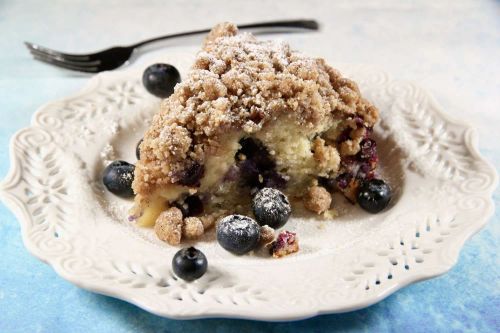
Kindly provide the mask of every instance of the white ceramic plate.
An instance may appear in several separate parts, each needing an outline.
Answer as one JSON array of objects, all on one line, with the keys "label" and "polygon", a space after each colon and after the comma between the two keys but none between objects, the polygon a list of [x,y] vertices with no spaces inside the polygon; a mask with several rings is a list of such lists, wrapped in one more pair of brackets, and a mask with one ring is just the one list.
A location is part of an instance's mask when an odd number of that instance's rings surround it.
[{"label": "white ceramic plate", "polygon": [[[464,123],[452,120],[443,114],[429,95],[411,83],[396,81],[384,74],[365,66],[338,65],[343,73],[356,80],[365,96],[380,108],[382,121],[376,127],[382,172],[396,192],[390,209],[379,215],[370,215],[338,198],[336,203],[344,213],[335,221],[291,220],[285,228],[298,232],[301,248],[299,253],[279,260],[256,255],[237,257],[226,252],[209,236],[196,245],[209,257],[209,271],[199,280],[189,284],[176,278],[171,273],[171,258],[178,248],[169,246],[157,240],[150,229],[140,229],[126,220],[126,211],[132,202],[117,198],[104,191],[100,177],[106,161],[113,158],[135,161],[135,146],[160,102],[144,90],[140,81],[141,71],[118,71],[95,76],[79,95],[45,105],[33,117],[31,126],[20,131],[12,138],[10,150],[12,167],[1,185],[1,197],[19,220],[25,245],[35,256],[48,263],[64,278],[83,288],[125,300],[158,315],[179,319],[217,316],[272,320],[300,319],[324,313],[345,312],[373,304],[408,284],[444,273],[454,265],[465,240],[481,228],[493,213],[492,192],[497,182],[495,171],[478,153],[475,132]],[[174,64],[184,75],[193,58],[193,53],[176,53],[164,57],[164,61]]]}]

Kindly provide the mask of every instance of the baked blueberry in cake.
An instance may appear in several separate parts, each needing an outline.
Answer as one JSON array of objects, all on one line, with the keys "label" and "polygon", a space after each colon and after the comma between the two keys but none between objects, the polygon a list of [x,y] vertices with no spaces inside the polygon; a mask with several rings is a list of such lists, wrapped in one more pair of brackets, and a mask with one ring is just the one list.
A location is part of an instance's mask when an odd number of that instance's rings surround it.
[{"label": "baked blueberry in cake", "polygon": [[[306,208],[317,214],[324,214],[332,204],[331,191],[339,191],[354,204],[360,184],[373,178],[377,164],[376,142],[371,138],[372,129],[378,118],[378,110],[362,96],[356,84],[325,63],[323,59],[309,57],[293,50],[284,42],[262,41],[247,33],[239,33],[235,25],[224,23],[214,27],[207,37],[188,76],[175,87],[174,93],[162,102],[160,111],[155,116],[140,145],[140,159],[136,164],[134,181],[135,203],[130,215],[142,226],[164,225],[164,216],[174,211],[184,219],[197,217],[188,221],[196,227],[196,236],[211,227],[221,217],[231,214],[251,214],[253,195],[263,188],[278,188],[289,198],[292,205],[302,202]],[[178,237],[163,237],[173,244],[180,243],[184,228],[181,222],[173,227]]]}]

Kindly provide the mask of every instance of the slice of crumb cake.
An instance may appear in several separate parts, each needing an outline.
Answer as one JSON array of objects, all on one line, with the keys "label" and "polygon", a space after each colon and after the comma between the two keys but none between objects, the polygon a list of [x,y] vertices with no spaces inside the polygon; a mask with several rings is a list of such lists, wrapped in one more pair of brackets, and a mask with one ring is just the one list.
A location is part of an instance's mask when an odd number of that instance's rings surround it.
[{"label": "slice of crumb cake", "polygon": [[246,33],[239,34],[235,25],[224,23],[217,26],[209,33],[191,71],[182,83],[177,85],[174,94],[163,102],[140,146],[141,158],[136,166],[133,187],[136,194],[132,216],[141,226],[153,226],[161,213],[173,207],[180,209],[184,218],[196,216],[206,230],[223,214],[248,212],[252,194],[257,188],[268,187],[280,188],[291,200],[306,200],[305,207],[319,214],[325,211],[331,200],[316,197],[315,193],[320,193],[323,197],[333,190],[341,191],[353,203],[360,181],[372,177],[377,164],[376,145],[370,135],[378,116],[377,109],[360,95],[357,85],[326,64],[323,59],[311,58],[293,50],[285,42],[261,41]]}]

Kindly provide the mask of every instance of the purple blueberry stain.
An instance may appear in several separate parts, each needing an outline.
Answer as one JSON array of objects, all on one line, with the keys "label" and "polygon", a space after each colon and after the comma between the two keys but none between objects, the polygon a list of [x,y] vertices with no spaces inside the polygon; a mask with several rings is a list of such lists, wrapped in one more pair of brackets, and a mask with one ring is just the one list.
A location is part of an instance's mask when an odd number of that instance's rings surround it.
[{"label": "purple blueberry stain", "polygon": [[263,175],[262,187],[268,187],[278,189],[282,189],[286,188],[287,182],[287,178],[279,173],[273,170],[266,172]]},{"label": "purple blueberry stain", "polygon": [[276,240],[272,244],[269,250],[272,255],[273,253],[284,249],[289,245],[293,244],[296,240],[296,233],[285,230],[279,234]]},{"label": "purple blueberry stain", "polygon": [[343,190],[347,188],[353,177],[352,174],[348,173],[343,173],[336,178],[337,186],[341,189]]},{"label": "purple blueberry stain", "polygon": [[237,165],[232,165],[228,170],[224,176],[223,181],[226,182],[232,182],[238,180],[241,174],[240,169]]},{"label": "purple blueberry stain", "polygon": [[363,118],[362,118],[358,116],[357,115],[354,119],[355,122],[358,127],[362,127],[364,125],[364,121]]},{"label": "purple blueberry stain", "polygon": [[373,139],[367,138],[366,138],[361,141],[360,146],[360,151],[359,155],[361,159],[365,159],[370,160],[376,156],[377,154],[376,143]]},{"label": "purple blueberry stain", "polygon": [[338,137],[337,140],[338,143],[341,143],[350,139],[351,128],[345,128]]}]

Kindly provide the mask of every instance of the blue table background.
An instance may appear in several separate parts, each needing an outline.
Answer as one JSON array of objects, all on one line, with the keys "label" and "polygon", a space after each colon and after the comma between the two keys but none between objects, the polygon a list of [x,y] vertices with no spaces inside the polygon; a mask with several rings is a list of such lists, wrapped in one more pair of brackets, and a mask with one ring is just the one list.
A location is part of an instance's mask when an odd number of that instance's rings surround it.
[{"label": "blue table background", "polygon": [[[284,6],[268,1],[240,2],[234,1],[223,7],[221,1],[212,2],[219,8],[208,15],[209,2],[152,1],[147,6],[134,1],[111,1],[104,5],[97,1],[51,2],[30,0],[21,2],[2,0],[0,6],[0,174],[4,177],[9,168],[8,142],[13,133],[28,124],[32,114],[41,104],[77,91],[89,77],[52,68],[32,61],[21,43],[25,39],[58,49],[85,51],[165,33],[207,26],[222,20],[245,22],[287,17],[315,17],[325,24],[321,34],[286,36],[295,47],[344,61],[374,63],[399,77],[414,80],[431,90],[442,105],[464,119],[472,119],[479,130],[481,151],[496,167],[500,166],[500,97],[500,7],[498,1],[444,1],[438,4],[419,2],[378,1],[367,3],[359,1],[330,3],[293,1]],[[407,287],[377,304],[366,309],[346,314],[326,315],[298,322],[274,323],[221,319],[178,321],[157,317],[124,302],[79,289],[57,276],[53,270],[30,255],[22,244],[19,225],[9,210],[0,205],[0,332],[261,332],[328,332],[332,331],[399,332],[500,332],[500,264],[498,255],[500,240],[500,190],[496,189],[494,196],[497,211],[486,227],[465,244],[457,265],[446,275]],[[137,60],[147,62],[147,54]]]}]

